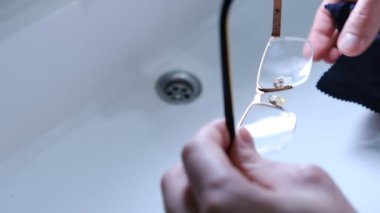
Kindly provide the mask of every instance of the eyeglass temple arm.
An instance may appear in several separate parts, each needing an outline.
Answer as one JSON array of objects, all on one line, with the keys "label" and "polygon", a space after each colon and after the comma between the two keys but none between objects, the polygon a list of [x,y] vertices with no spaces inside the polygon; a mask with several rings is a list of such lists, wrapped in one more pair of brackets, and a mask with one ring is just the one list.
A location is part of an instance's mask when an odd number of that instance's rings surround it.
[{"label": "eyeglass temple arm", "polygon": [[220,18],[220,46],[221,58],[222,72],[224,104],[224,111],[226,123],[230,138],[230,142],[234,141],[235,134],[235,130],[234,119],[232,99],[231,78],[231,69],[229,51],[228,25],[228,20],[230,8],[233,0],[224,0],[223,3]]},{"label": "eyeglass temple arm", "polygon": [[275,37],[279,37],[281,33],[281,22],[282,4],[282,0],[274,0],[273,15],[272,32],[272,36]]},{"label": "eyeglass temple arm", "polygon": [[[234,139],[235,135],[235,129],[234,120],[232,99],[231,78],[231,68],[229,52],[228,21],[229,13],[233,0],[224,0],[223,3],[220,18],[220,50],[221,54],[222,76],[223,84],[224,106],[224,110],[226,121],[226,123],[230,137],[231,143]],[[281,32],[281,20],[282,4],[282,0],[274,0],[272,32],[272,36],[279,37]]]}]

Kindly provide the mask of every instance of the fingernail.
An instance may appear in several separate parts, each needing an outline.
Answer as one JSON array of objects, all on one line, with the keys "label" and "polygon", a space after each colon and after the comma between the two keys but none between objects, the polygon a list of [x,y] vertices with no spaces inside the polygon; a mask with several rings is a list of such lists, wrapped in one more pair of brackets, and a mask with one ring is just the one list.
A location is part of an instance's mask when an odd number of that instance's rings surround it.
[{"label": "fingernail", "polygon": [[354,54],[354,53],[360,46],[361,39],[358,36],[351,33],[347,33],[343,34],[341,39],[339,41],[338,46],[341,51],[345,54],[349,55]]}]

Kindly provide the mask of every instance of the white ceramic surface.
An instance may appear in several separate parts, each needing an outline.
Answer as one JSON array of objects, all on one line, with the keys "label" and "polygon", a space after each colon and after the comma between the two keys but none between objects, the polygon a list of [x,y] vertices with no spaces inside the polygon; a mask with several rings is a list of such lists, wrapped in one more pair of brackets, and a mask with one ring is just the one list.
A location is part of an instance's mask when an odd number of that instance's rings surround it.
[{"label": "white ceramic surface", "polygon": [[[163,212],[159,184],[162,173],[179,160],[181,147],[202,124],[213,119],[223,116],[217,32],[217,12],[221,1],[181,0],[156,1],[152,0],[133,1],[127,0],[78,0],[57,4],[48,10],[33,5],[26,10],[39,16],[31,21],[25,19],[22,26],[18,24],[27,12],[19,10],[4,18],[0,29],[3,33],[0,42],[0,213],[36,212],[41,213],[72,213]],[[314,65],[310,80],[289,95],[289,107],[297,114],[298,122],[296,137],[292,145],[280,152],[271,154],[267,157],[284,161],[319,164],[329,172],[350,200],[360,212],[378,212],[380,208],[377,195],[380,190],[380,117],[357,105],[336,100],[322,94],[313,86],[329,65],[319,63]],[[271,21],[271,1],[236,1],[231,19],[231,28],[235,108],[236,118],[252,98],[257,66],[269,34]],[[197,75],[203,83],[203,92],[200,98],[192,104],[177,106],[166,104],[158,98],[154,89],[155,80],[162,74],[171,69],[185,69]],[[306,36],[319,1],[284,0],[283,35]]]}]

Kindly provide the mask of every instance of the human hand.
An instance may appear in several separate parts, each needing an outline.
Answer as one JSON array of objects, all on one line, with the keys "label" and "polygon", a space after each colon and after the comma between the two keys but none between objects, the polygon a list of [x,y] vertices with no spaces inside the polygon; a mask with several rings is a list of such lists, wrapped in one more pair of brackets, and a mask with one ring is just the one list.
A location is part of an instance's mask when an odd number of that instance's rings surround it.
[{"label": "human hand", "polygon": [[249,134],[246,129],[241,129],[237,132],[235,141],[232,145],[228,155],[226,150],[228,146],[228,132],[223,121],[216,121],[202,128],[189,143],[185,145],[182,155],[183,163],[167,172],[162,179],[162,190],[166,212],[172,213],[203,212],[237,212],[241,213],[248,212],[355,212],[329,176],[321,168],[314,166],[282,163],[268,160],[261,157],[255,150]]},{"label": "human hand", "polygon": [[380,0],[357,0],[356,6],[355,6],[343,28],[341,34],[336,31],[334,22],[329,12],[323,7],[327,4],[341,2],[340,0],[324,0],[317,11],[309,36],[309,38],[314,48],[314,60],[316,61],[323,60],[329,63],[335,62],[341,54],[348,56],[358,56],[366,50],[374,40],[380,29],[380,16],[377,14],[380,10]]}]

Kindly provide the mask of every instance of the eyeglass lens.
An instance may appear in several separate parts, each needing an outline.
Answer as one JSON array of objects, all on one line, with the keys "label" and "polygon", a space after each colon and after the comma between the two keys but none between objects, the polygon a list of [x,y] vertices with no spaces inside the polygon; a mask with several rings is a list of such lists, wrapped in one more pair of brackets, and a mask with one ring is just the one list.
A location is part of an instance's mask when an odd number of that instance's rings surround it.
[{"label": "eyeglass lens", "polygon": [[280,88],[290,84],[293,87],[300,85],[306,81],[310,73],[312,62],[311,51],[307,50],[312,47],[307,41],[295,38],[276,39],[276,38],[269,41],[260,66],[258,80],[258,84],[259,88]]},{"label": "eyeglass lens", "polygon": [[[306,81],[310,73],[312,62],[312,55],[311,46],[308,41],[296,38],[272,38],[269,42],[265,51],[260,65],[257,84],[258,90],[263,92],[274,91],[280,91],[289,89],[298,86]],[[248,130],[254,139],[256,148],[260,153],[281,149],[287,145],[292,139],[296,125],[296,117],[294,113],[286,111],[283,106],[286,102],[285,98],[278,96],[272,95],[269,100],[255,100],[248,108],[240,124]],[[257,94],[261,99],[261,94]]]}]

